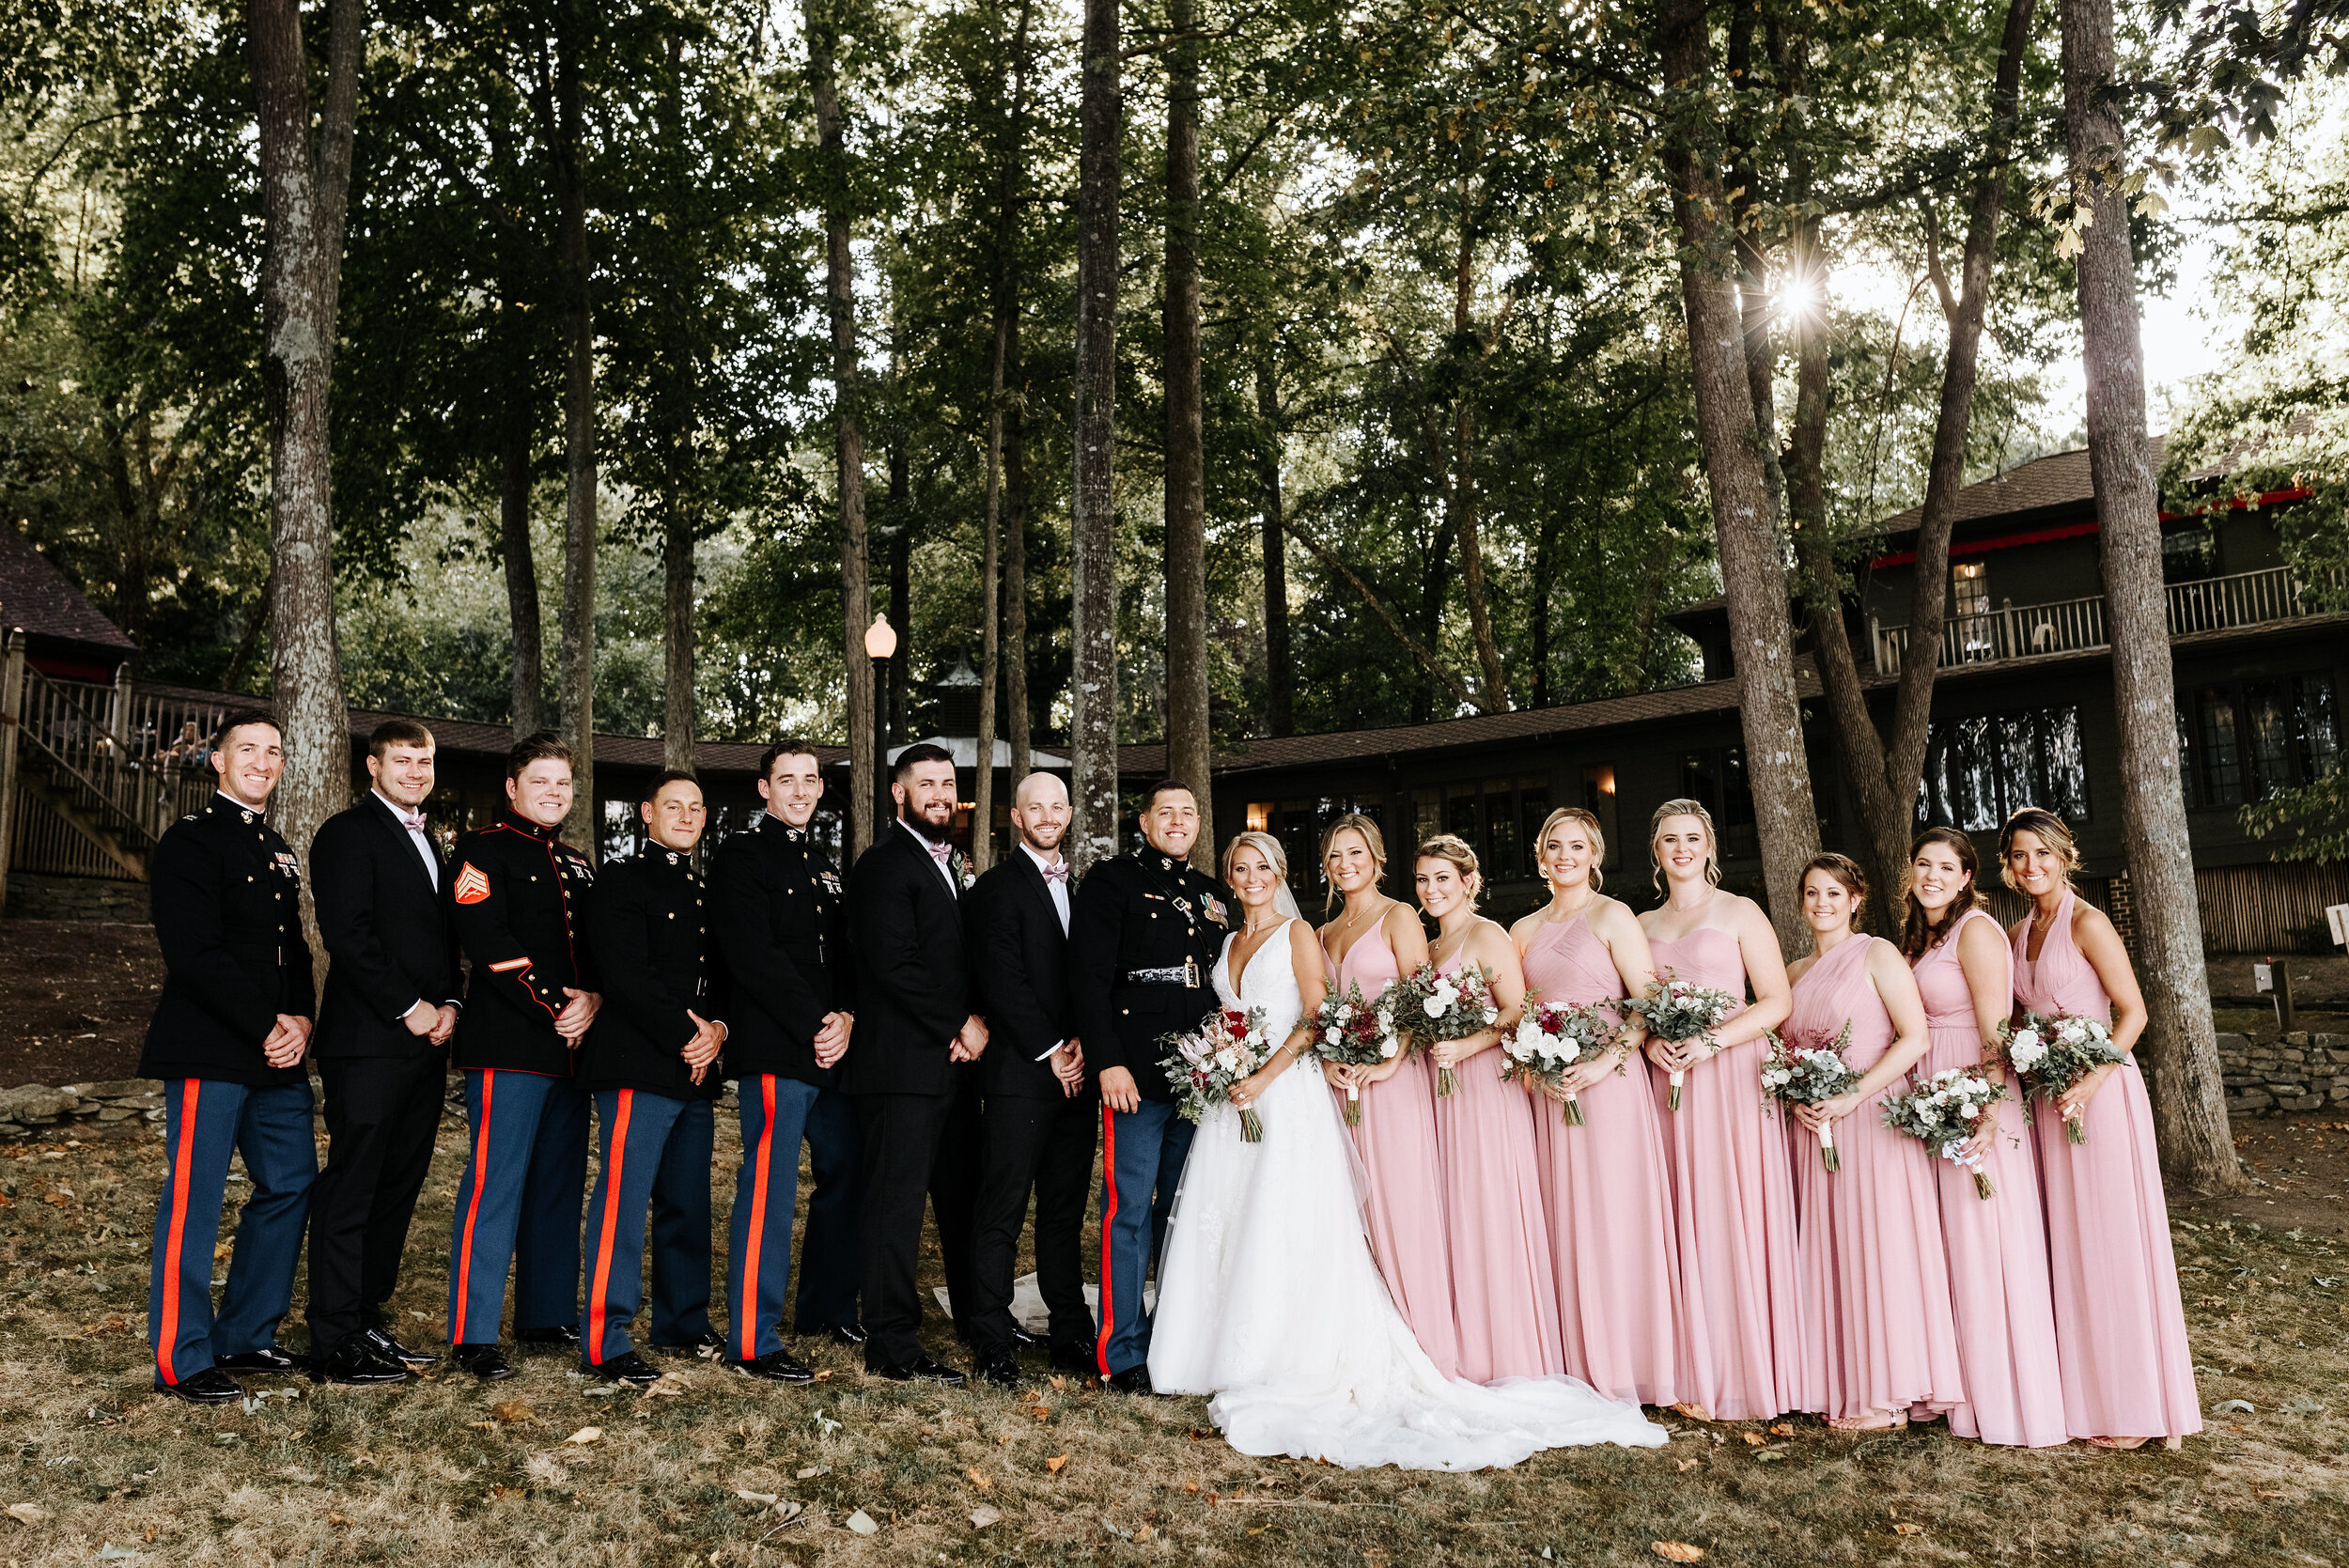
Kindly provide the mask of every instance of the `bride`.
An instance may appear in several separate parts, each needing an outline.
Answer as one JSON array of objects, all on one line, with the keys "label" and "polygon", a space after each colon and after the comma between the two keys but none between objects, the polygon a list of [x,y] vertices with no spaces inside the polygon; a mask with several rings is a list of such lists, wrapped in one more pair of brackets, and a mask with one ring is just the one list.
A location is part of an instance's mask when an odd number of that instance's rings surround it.
[{"label": "bride", "polygon": [[1261,1142],[1244,1141],[1235,1108],[1217,1105],[1197,1131],[1173,1212],[1148,1358],[1151,1384],[1159,1393],[1211,1393],[1210,1416],[1239,1452],[1325,1459],[1339,1466],[1461,1470],[1513,1465],[1543,1448],[1603,1442],[1659,1447],[1667,1436],[1632,1405],[1611,1401],[1570,1377],[1518,1378],[1484,1387],[1444,1377],[1420,1348],[1377,1274],[1363,1231],[1357,1176],[1335,1101],[1316,1072],[1293,1072],[1310,1039],[1309,1007],[1324,996],[1324,955],[1285,890],[1286,856],[1270,834],[1243,832],[1226,848],[1222,870],[1245,911],[1245,925],[1227,938],[1212,978],[1225,1008],[1262,1009],[1269,1037],[1284,1041],[1266,1066],[1234,1090],[1234,1100],[1255,1108],[1265,1128]]}]

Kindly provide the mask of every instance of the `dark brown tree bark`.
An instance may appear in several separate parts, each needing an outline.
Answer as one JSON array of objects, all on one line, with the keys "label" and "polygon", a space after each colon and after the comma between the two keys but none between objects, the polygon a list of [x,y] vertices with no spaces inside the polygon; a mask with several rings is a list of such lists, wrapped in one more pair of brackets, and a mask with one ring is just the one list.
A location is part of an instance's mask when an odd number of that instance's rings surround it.
[{"label": "dark brown tree bark", "polygon": [[563,829],[567,839],[592,858],[599,854],[594,770],[595,608],[599,524],[591,258],[586,233],[585,134],[582,63],[590,20],[584,0],[564,0],[557,12],[554,160],[558,191],[566,370],[564,400],[567,480],[563,601],[558,660],[560,731],[574,753],[574,804]]},{"label": "dark brown tree bark", "polygon": [[[900,427],[887,449],[889,486],[882,534],[888,593],[887,616],[902,653],[888,665],[886,691],[876,693],[876,727],[891,747],[913,740],[910,729],[910,660],[903,655],[910,646],[910,550],[913,522],[911,510],[910,452]],[[898,370],[893,354],[893,380]]]},{"label": "dark brown tree bark", "polygon": [[1197,44],[1187,38],[1196,26],[1195,0],[1170,0],[1168,66],[1164,335],[1165,437],[1164,523],[1166,731],[1168,774],[1190,784],[1200,802],[1201,823],[1190,859],[1201,870],[1211,870],[1216,848],[1210,789],[1211,745],[1204,484],[1204,429],[1201,349],[1199,113],[1200,80]]},{"label": "dark brown tree bark", "polygon": [[[1666,155],[1682,243],[1681,273],[1691,355],[1691,378],[1716,531],[1740,698],[1742,729],[1771,919],[1789,953],[1808,943],[1799,909],[1800,867],[1818,850],[1818,834],[1796,684],[1781,530],[1774,525],[1750,390],[1720,160],[1719,130],[1701,105],[1690,101],[1670,132]],[[1660,0],[1660,51],[1665,79],[1692,92],[1717,81],[1703,0]]]},{"label": "dark brown tree bark", "polygon": [[525,414],[509,404],[502,464],[500,505],[501,549],[512,634],[510,721],[516,741],[543,727],[543,635],[531,527],[531,429]]},{"label": "dark brown tree bark", "polygon": [[664,610],[663,764],[666,768],[691,769],[694,765],[696,707],[695,581],[695,541],[691,517],[673,504],[663,527]]},{"label": "dark brown tree bark", "polygon": [[873,673],[863,643],[871,614],[863,481],[863,438],[859,416],[859,376],[845,129],[837,97],[836,60],[838,30],[837,17],[828,8],[808,14],[810,73],[818,138],[825,168],[826,290],[832,347],[836,488],[842,528],[845,677],[850,749],[851,858],[863,854],[879,828]]},{"label": "dark brown tree bark", "polygon": [[[1034,768],[1029,688],[1026,559],[1027,478],[1024,458],[1024,389],[1012,397],[1004,414],[1003,452],[1005,504],[1004,568],[1005,636],[1011,650],[1004,679],[1004,699],[1008,713],[1009,775],[1016,784]],[[1019,317],[1013,313],[1007,345],[1008,378],[1023,383],[1019,371]]]},{"label": "dark brown tree bark", "polygon": [[253,0],[248,10],[263,204],[263,387],[271,449],[272,673],[287,762],[273,804],[275,825],[304,861],[318,827],[347,802],[351,761],[348,711],[339,667],[332,551],[332,462],[329,401],[364,27],[362,0],[330,0],[327,75],[315,130],[299,0]]},{"label": "dark brown tree bark", "polygon": [[[1459,551],[1461,582],[1470,622],[1471,636],[1483,676],[1484,701],[1479,705],[1486,711],[1504,711],[1513,706],[1507,673],[1500,655],[1489,611],[1481,542],[1479,501],[1474,469],[1476,428],[1470,386],[1464,384],[1458,389],[1453,425],[1453,461],[1445,496],[1446,512]],[[1473,340],[1472,305],[1475,278],[1474,219],[1464,199],[1455,267],[1455,340],[1462,345]],[[1486,334],[1478,362],[1480,366],[1496,352],[1510,311],[1505,303]]]},{"label": "dark brown tree bark", "polygon": [[2155,473],[2147,428],[2141,341],[2126,198],[2119,183],[2126,173],[2124,132],[2114,109],[2114,41],[2111,0],[2061,0],[2061,55],[2069,171],[2084,230],[2077,270],[2086,385],[2086,415],[2121,752],[2119,773],[2123,848],[2138,923],[2137,961],[2151,1017],[2142,1043],[2164,1172],[2174,1186],[2202,1194],[2245,1187],[2228,1123],[2209,998],[2191,849],[2179,779],[2175,700],[2162,570]]},{"label": "dark brown tree bark", "polygon": [[1085,0],[1081,53],[1078,315],[1074,357],[1071,725],[1074,821],[1067,840],[1070,857],[1080,870],[1119,850],[1115,540],[1113,458],[1122,97],[1119,0]]},{"label": "dark brown tree bark", "polygon": [[1257,411],[1261,427],[1259,442],[1262,532],[1263,609],[1267,660],[1267,728],[1272,736],[1287,736],[1294,732],[1295,671],[1292,660],[1285,567],[1285,523],[1282,469],[1283,453],[1283,426],[1271,350],[1268,348],[1255,365],[1254,379]]}]

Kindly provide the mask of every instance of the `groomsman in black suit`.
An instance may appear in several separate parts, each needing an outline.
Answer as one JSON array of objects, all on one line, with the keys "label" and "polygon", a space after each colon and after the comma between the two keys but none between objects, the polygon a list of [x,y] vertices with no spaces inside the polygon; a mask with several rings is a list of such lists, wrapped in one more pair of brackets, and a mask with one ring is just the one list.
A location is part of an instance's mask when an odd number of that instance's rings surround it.
[{"label": "groomsman in black suit", "polygon": [[1017,1248],[1032,1188],[1035,1199],[1035,1255],[1039,1288],[1050,1313],[1050,1361],[1064,1371],[1093,1372],[1095,1324],[1083,1294],[1080,1250],[1095,1145],[1095,1097],[1087,1091],[1081,1045],[1075,1034],[1066,966],[1070,908],[1070,866],[1059,847],[1072,815],[1066,787],[1057,776],[1038,771],[1019,783],[1010,813],[1021,841],[1005,862],[980,877],[971,899],[972,967],[992,1045],[981,1063],[983,1093],[982,1168],[974,1216],[973,1304],[966,1318],[980,1374],[998,1387],[1018,1386],[1019,1331],[1010,1311]]},{"label": "groomsman in black suit", "polygon": [[312,1193],[308,1321],[317,1374],[334,1382],[359,1385],[400,1382],[409,1366],[430,1366],[439,1357],[408,1348],[394,1337],[382,1309],[393,1293],[415,1203],[429,1166],[443,1101],[447,1044],[460,1010],[459,954],[448,905],[441,893],[446,867],[426,827],[423,806],[435,785],[435,739],[426,725],[410,719],[391,719],[375,728],[366,762],[372,786],[359,800],[320,826],[310,850],[318,925],[331,961],[312,1048],[323,1085],[330,1153]]},{"label": "groomsman in black suit", "polygon": [[[988,1043],[988,1026],[972,1008],[961,904],[968,872],[950,838],[956,804],[956,772],[950,753],[932,744],[906,747],[894,767],[892,791],[899,815],[854,866],[848,889],[859,1010],[852,1043],[844,1060],[843,1089],[858,1101],[863,1142],[864,1180],[860,1223],[866,1369],[884,1377],[960,1384],[965,1375],[929,1358],[917,1336],[923,1310],[916,1282],[924,1196],[930,1193],[944,1245],[967,1253],[969,1234],[948,1235],[966,1224],[972,1194],[969,1178],[941,1158],[962,1093],[961,1067],[978,1061]],[[949,1250],[949,1290],[963,1284]]]}]

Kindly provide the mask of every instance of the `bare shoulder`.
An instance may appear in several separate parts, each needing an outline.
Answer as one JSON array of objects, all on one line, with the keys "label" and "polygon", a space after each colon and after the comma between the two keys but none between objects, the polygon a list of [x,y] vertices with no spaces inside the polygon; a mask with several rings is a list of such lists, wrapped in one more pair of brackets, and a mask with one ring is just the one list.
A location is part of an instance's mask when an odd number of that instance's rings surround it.
[{"label": "bare shoulder", "polygon": [[1519,919],[1509,927],[1509,934],[1514,943],[1521,949],[1528,943],[1548,920],[1548,911],[1545,908],[1536,910]]},{"label": "bare shoulder", "polygon": [[1966,920],[1956,939],[1960,959],[1989,960],[2006,953],[2012,939],[2011,932],[2002,937],[1995,919]]},{"label": "bare shoulder", "polygon": [[1423,939],[1424,935],[1417,911],[1410,906],[1398,900],[1390,900],[1379,923],[1379,929],[1387,935],[1391,942],[1394,938],[1409,933],[1416,933]]},{"label": "bare shoulder", "polygon": [[1787,966],[1787,972],[1790,981],[1798,981],[1817,961],[1814,955],[1806,955]]},{"label": "bare shoulder", "polygon": [[1511,958],[1516,957],[1516,948],[1508,931],[1487,917],[1478,917],[1469,933],[1464,947],[1467,952],[1488,963],[1505,953]]},{"label": "bare shoulder", "polygon": [[1723,924],[1730,926],[1742,936],[1758,932],[1775,940],[1775,929],[1760,905],[1750,898],[1738,894],[1723,893],[1720,913]]},{"label": "bare shoulder", "polygon": [[2107,913],[2084,900],[2075,897],[2072,928],[2075,940],[2118,936]]},{"label": "bare shoulder", "polygon": [[1626,903],[1611,896],[1601,894],[1595,899],[1586,915],[1586,920],[1595,934],[1606,939],[1644,930],[1644,917],[1635,914]]}]

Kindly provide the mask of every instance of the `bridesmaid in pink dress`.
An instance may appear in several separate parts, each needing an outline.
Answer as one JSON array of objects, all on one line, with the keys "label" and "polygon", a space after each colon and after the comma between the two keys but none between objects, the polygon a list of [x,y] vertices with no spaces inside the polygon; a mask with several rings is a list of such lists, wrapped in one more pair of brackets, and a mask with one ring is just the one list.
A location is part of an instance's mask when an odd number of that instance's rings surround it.
[{"label": "bridesmaid in pink dress", "polygon": [[[2063,1409],[2040,1187],[2028,1118],[2011,1082],[2008,1099],[1997,1105],[1968,1150],[1996,1189],[1990,1199],[1980,1198],[1968,1169],[1935,1157],[1966,1401],[1949,1413],[1952,1433],[1995,1445],[2042,1447],[2062,1444],[2069,1436]],[[1919,1078],[1962,1068],[1999,1082],[2005,1077],[1996,1032],[2013,1012],[2012,956],[2003,933],[1982,907],[1977,852],[1964,831],[1932,827],[1913,846],[1904,941],[1924,1005],[1929,1044]]]},{"label": "bridesmaid in pink dress", "polygon": [[[1372,1068],[1323,1064],[1334,1093],[1343,1097],[1350,1081],[1360,1087],[1360,1122],[1350,1129],[1367,1178],[1363,1214],[1374,1255],[1397,1308],[1430,1358],[1446,1376],[1461,1376],[1458,1328],[1453,1300],[1435,1112],[1434,1076],[1423,1056],[1412,1051]],[[1338,998],[1357,984],[1365,1001],[1374,1002],[1397,978],[1428,961],[1428,941],[1414,909],[1378,892],[1385,869],[1384,841],[1377,824],[1358,814],[1335,821],[1324,835],[1321,854],[1327,876],[1346,899],[1342,912],[1320,931]]]},{"label": "bridesmaid in pink dress", "polygon": [[[1570,1068],[1563,1082],[1535,1100],[1535,1141],[1549,1231],[1565,1371],[1610,1397],[1666,1407],[1679,1400],[1676,1327],[1681,1308],[1671,1191],[1656,1100],[1639,1050],[1643,1033],[1635,1014],[1613,1050]],[[1614,1003],[1645,990],[1654,974],[1646,936],[1627,906],[1598,892],[1605,841],[1593,813],[1562,807],[1543,825],[1536,854],[1553,893],[1551,904],[1513,928],[1528,985],[1548,1002],[1575,1007]],[[1586,1125],[1572,1126],[1549,1102],[1578,1094]]]},{"label": "bridesmaid in pink dress", "polygon": [[1702,1420],[1746,1421],[1819,1407],[1820,1394],[1805,1384],[1797,1226],[1784,1121],[1758,1087],[1763,1036],[1788,1016],[1788,982],[1775,930],[1753,901],[1721,891],[1713,822],[1701,802],[1678,799],[1662,804],[1651,823],[1650,848],[1667,894],[1665,904],[1640,916],[1657,970],[1751,1001],[1704,1039],[1680,1044],[1650,1038],[1645,1047],[1659,1108],[1669,1070],[1688,1069],[1682,1109],[1660,1113],[1672,1182],[1682,1304],[1678,1331],[1678,1410]]},{"label": "bridesmaid in pink dress", "polygon": [[1862,873],[1847,857],[1828,852],[1813,858],[1802,876],[1803,911],[1813,936],[1813,952],[1790,967],[1793,1007],[1784,1032],[1790,1045],[1823,1048],[1850,1029],[1841,1055],[1860,1076],[1847,1092],[1819,1104],[1795,1106],[1795,1118],[1812,1133],[1831,1123],[1842,1169],[1829,1173],[1816,1154],[1797,1160],[1796,1180],[1808,1319],[1808,1376],[1825,1391],[1824,1409],[1831,1428],[1853,1432],[1905,1426],[1912,1415],[1946,1412],[1963,1402],[1964,1390],[1933,1159],[1921,1142],[1882,1124],[1883,1095],[1909,1089],[1908,1073],[1928,1048],[1924,1009],[1913,974],[1893,945],[1853,928],[1868,893]]},{"label": "bridesmaid in pink dress", "polygon": [[[2053,1114],[2038,1107],[2032,1120],[2046,1203],[2056,1328],[2066,1421],[2071,1434],[2108,1448],[2134,1449],[2157,1436],[2172,1449],[2202,1426],[2186,1329],[2149,1101],[2132,1048],[2148,1021],[2145,1004],[2118,934],[2105,914],[2077,900],[2069,877],[2079,862],[2072,834],[2061,818],[2036,807],[2011,815],[2001,834],[2002,872],[2010,886],[2032,900],[2032,912],[2012,929],[2017,1010],[2045,1015],[2059,1011],[2108,1020],[2123,1061],[2092,1072],[2062,1097]],[[2077,1116],[2087,1142],[2071,1143],[2062,1123]]]},{"label": "bridesmaid in pink dress", "polygon": [[1481,1383],[1515,1376],[1556,1374],[1564,1371],[1554,1277],[1534,1142],[1533,1108],[1526,1095],[1501,1077],[1500,1039],[1516,1022],[1526,988],[1517,955],[1505,929],[1473,912],[1480,878],[1475,852],[1455,835],[1439,835],[1419,846],[1414,874],[1422,908],[1439,923],[1430,955],[1440,972],[1455,973],[1470,962],[1487,970],[1499,1014],[1494,1025],[1467,1038],[1436,1043],[1427,1053],[1437,1065],[1453,1069],[1456,1089],[1435,1102],[1454,1299],[1457,1318],[1462,1378]]}]

